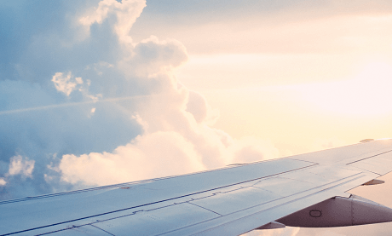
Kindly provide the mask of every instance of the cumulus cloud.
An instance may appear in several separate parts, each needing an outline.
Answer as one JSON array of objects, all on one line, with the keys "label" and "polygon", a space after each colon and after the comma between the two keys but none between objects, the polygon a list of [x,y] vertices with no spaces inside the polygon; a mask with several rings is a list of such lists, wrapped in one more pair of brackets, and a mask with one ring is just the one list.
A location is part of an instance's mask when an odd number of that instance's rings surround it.
[{"label": "cumulus cloud", "polygon": [[[12,61],[16,67],[3,73],[5,77],[0,77],[0,122],[5,125],[0,127],[0,187],[0,198],[4,199],[73,189],[87,186],[102,185],[184,173],[220,167],[232,163],[257,161],[278,156],[277,151],[272,144],[254,138],[234,139],[223,131],[211,127],[218,117],[218,112],[212,109],[202,95],[183,86],[175,75],[176,69],[187,61],[188,54],[183,44],[175,39],[162,39],[152,36],[138,42],[133,42],[129,32],[133,24],[140,15],[146,3],[142,0],[102,0],[83,5],[69,5],[65,2],[52,3],[69,6],[60,10],[57,14],[67,16],[57,30],[51,33],[38,31],[29,33],[30,41],[24,43],[27,52]],[[61,36],[67,35],[79,35],[81,26],[86,33],[78,42]]]},{"label": "cumulus cloud", "polygon": [[265,160],[275,158],[279,155],[278,151],[272,143],[251,137],[245,137],[240,140],[236,141],[235,145],[237,146],[235,151],[234,162],[239,163],[256,162],[254,161]]},{"label": "cumulus cloud", "polygon": [[206,100],[201,94],[194,91],[189,91],[187,104],[186,107],[186,111],[192,114],[194,119],[199,123],[205,123],[209,125],[211,125],[215,124],[215,123],[219,117],[219,111],[215,109],[215,110],[210,107]]},{"label": "cumulus cloud", "polygon": [[152,36],[147,39],[141,41],[140,43],[136,44],[131,57],[121,61],[120,66],[125,72],[130,73],[134,75],[139,77],[150,78],[156,76],[160,74],[166,74],[171,72],[171,70],[179,66],[187,60],[187,53],[185,47],[181,43],[176,40],[172,39],[164,40],[159,40],[156,36]]},{"label": "cumulus cloud", "polygon": [[[207,126],[215,121],[217,116],[208,105],[203,96],[182,86],[173,74],[173,70],[188,60],[185,47],[179,42],[175,40],[159,40],[156,36],[152,36],[136,44],[127,56],[118,61],[118,67],[124,74],[127,80],[136,80],[146,84],[151,88],[158,86],[151,98],[140,102],[134,109],[138,116],[139,123],[143,125],[144,133],[125,146],[120,146],[112,153],[92,153],[79,156],[71,155],[65,155],[61,161],[59,168],[63,175],[61,180],[73,183],[83,181],[89,184],[113,183],[132,180],[157,177],[219,167],[230,163],[234,161],[239,162],[256,161],[277,156],[277,151],[272,145],[250,138],[239,141],[233,139],[222,131]],[[101,170],[99,175],[92,172],[97,169]],[[122,105],[123,109],[130,109],[126,105]],[[141,172],[139,167],[146,167]],[[123,40],[123,44],[129,43]]]},{"label": "cumulus cloud", "polygon": [[115,17],[115,22],[113,26],[114,32],[118,35],[118,39],[123,43],[131,43],[132,41],[131,37],[128,34],[132,26],[140,15],[143,9],[146,5],[145,0],[126,0],[121,2],[114,0],[104,0],[99,2],[98,6],[88,11],[84,16],[79,19],[79,21],[82,25],[86,26],[89,32],[91,25],[95,23],[102,24],[104,20],[111,16],[111,15]]},{"label": "cumulus cloud", "polygon": [[35,160],[29,160],[27,157],[23,158],[22,156],[18,155],[19,156],[15,156],[10,159],[10,163],[9,168],[8,175],[23,175],[21,176],[32,178],[32,173],[34,169]]},{"label": "cumulus cloud", "polygon": [[[61,72],[57,72],[52,78],[52,83],[53,81],[55,88],[58,90],[56,91],[62,92],[66,95],[69,96],[72,91],[75,90],[77,85],[79,85],[83,84],[83,81],[81,77],[79,77],[73,78],[73,77],[70,71],[67,75],[65,75]],[[71,80],[72,77],[73,80]]]},{"label": "cumulus cloud", "polygon": [[[27,157],[22,157],[21,155],[17,155],[10,158],[10,162],[8,168],[8,172],[4,174],[4,177],[0,178],[0,193],[5,190],[3,189],[9,190],[9,183],[14,184],[15,182],[19,182],[21,181],[26,182],[26,178],[33,179],[33,174],[35,162],[35,160],[31,160]],[[4,198],[3,194],[4,195],[8,195],[3,193],[1,197]],[[11,186],[11,188],[15,187],[16,186]]]},{"label": "cumulus cloud", "polygon": [[74,155],[64,155],[59,167],[62,172],[62,180],[72,183],[76,183],[81,180],[91,185],[102,184],[110,184],[133,180],[137,180],[172,175],[188,173],[197,170],[205,169],[201,161],[201,157],[195,152],[193,144],[186,140],[182,136],[175,132],[156,132],[151,134],[139,136],[127,145],[116,148],[113,153],[95,153],[85,154],[78,157]]}]

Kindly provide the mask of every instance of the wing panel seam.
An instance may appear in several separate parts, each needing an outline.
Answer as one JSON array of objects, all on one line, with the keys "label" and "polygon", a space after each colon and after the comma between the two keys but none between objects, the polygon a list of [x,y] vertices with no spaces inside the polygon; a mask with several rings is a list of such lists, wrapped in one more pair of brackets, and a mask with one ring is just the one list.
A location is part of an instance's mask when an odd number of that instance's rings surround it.
[{"label": "wing panel seam", "polygon": [[346,165],[350,165],[361,161],[373,158],[377,156],[392,152],[392,150],[388,150],[390,151],[386,151],[372,156],[363,158],[349,163],[346,163]]},{"label": "wing panel seam", "polygon": [[142,207],[156,204],[160,203],[174,200],[198,194],[200,194],[215,190],[233,186],[250,182],[261,179],[268,178],[290,172],[308,168],[319,164],[315,163],[303,167],[299,167],[299,168],[281,172],[257,178],[236,183],[218,187],[207,190],[191,193],[176,197],[166,199],[150,203],[143,204],[127,208],[120,209],[107,212],[93,215],[65,221],[60,222],[47,225],[43,226],[36,227],[19,231],[12,232],[1,235],[0,236],[12,235],[14,234],[26,232],[39,229],[43,229],[43,228],[55,226],[67,223],[75,222],[81,220],[87,219],[110,214],[123,211],[134,209],[140,207]]},{"label": "wing panel seam", "polygon": [[[237,218],[237,219],[226,222],[221,224],[196,233],[190,234],[193,235],[197,235],[203,232],[207,232],[223,226],[224,225],[230,224],[234,221],[247,218],[260,213],[266,211],[279,207],[298,201],[300,199],[306,198],[319,193],[327,191],[331,189],[348,183],[352,181],[354,181],[362,177],[366,176],[367,175],[363,173],[360,173],[344,178],[345,179],[351,177],[353,177],[357,175],[364,174],[362,175],[348,180],[344,182],[338,183],[337,184],[332,186],[325,189],[321,189],[320,191],[314,192],[302,197],[303,198],[297,198],[284,203],[280,205],[274,206],[271,207],[242,217]],[[252,208],[260,206],[265,204],[261,204],[253,207]],[[343,180],[343,179],[342,179],[333,182],[339,182]],[[243,209],[246,210],[248,209]]]},{"label": "wing panel seam", "polygon": [[93,227],[94,227],[104,232],[109,234],[110,235],[115,236],[115,235],[99,227],[92,224],[89,225]]},{"label": "wing panel seam", "polygon": [[209,211],[218,215],[219,216],[224,216],[214,211],[209,209],[196,204],[195,203],[187,202],[187,203],[195,206],[203,209]]}]

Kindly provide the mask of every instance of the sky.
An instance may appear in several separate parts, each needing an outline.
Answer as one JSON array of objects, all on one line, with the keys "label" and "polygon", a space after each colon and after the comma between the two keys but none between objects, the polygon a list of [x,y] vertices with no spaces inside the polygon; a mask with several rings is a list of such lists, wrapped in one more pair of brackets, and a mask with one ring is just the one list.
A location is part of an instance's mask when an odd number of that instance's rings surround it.
[{"label": "sky", "polygon": [[[124,0],[10,1],[0,0],[0,200],[43,194],[218,168],[229,164],[263,160],[330,148],[355,143],[363,139],[392,137],[392,99],[392,36],[389,32],[392,25],[392,3],[384,0],[346,2],[335,0],[312,1],[308,0],[247,0],[243,1],[225,0]],[[376,226],[330,229],[302,229],[292,228],[251,233],[253,235],[385,235],[392,227],[385,223],[382,227]],[[392,207],[392,201],[385,197],[392,193],[388,180],[392,180],[392,176],[386,176],[387,183],[380,186],[355,189],[360,195]]]}]

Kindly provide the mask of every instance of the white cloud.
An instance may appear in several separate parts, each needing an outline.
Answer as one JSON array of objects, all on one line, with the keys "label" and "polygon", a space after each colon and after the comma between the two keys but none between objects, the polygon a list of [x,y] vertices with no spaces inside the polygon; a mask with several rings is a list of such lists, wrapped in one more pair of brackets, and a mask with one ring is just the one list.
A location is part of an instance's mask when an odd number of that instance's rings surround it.
[{"label": "white cloud", "polygon": [[263,160],[272,159],[278,157],[279,153],[272,143],[252,137],[245,137],[237,141],[236,140],[235,157],[233,162],[238,163],[242,163],[253,162]]},{"label": "white cloud", "polygon": [[145,133],[126,145],[117,147],[114,152],[92,153],[78,156],[74,155],[64,155],[59,166],[63,181],[74,184],[80,182],[90,185],[103,185],[171,175],[177,175],[191,172],[220,167],[232,163],[258,161],[278,157],[278,151],[272,144],[250,137],[239,140],[235,140],[221,130],[214,129],[203,123],[197,123],[191,114],[186,112],[183,104],[187,102],[187,96],[182,95],[185,91],[170,94],[166,93],[161,96],[153,97],[148,103],[144,103],[137,116],[137,120],[145,127]]},{"label": "white cloud", "polygon": [[22,175],[23,177],[27,177],[32,178],[32,173],[34,169],[35,160],[30,160],[26,157],[23,158],[22,156],[18,155],[13,157],[12,156],[9,167],[8,175],[12,176],[15,175]]},{"label": "white cloud", "polygon": [[82,95],[83,97],[93,101],[96,102],[103,96],[100,94],[93,95],[89,93],[89,86],[91,85],[91,81],[87,79],[87,83],[84,83],[82,77],[77,77],[73,76],[72,72],[69,71],[66,75],[62,72],[58,72],[54,74],[51,81],[53,82],[53,83],[57,91],[60,92],[64,93],[67,97],[71,97],[70,96],[73,91],[79,91]]},{"label": "white cloud", "polygon": [[161,74],[170,74],[174,68],[178,67],[187,61],[188,57],[186,49],[182,43],[174,39],[159,40],[156,36],[151,36],[135,45],[134,49],[130,53],[131,57],[126,57],[119,62],[119,68],[125,72],[129,76],[133,76],[142,77],[146,79],[155,77]]},{"label": "white cloud", "polygon": [[[151,96],[147,99],[137,100],[132,103],[119,103],[115,105],[137,120],[144,129],[144,133],[125,145],[118,146],[113,152],[105,152],[101,153],[93,152],[81,155],[68,154],[63,156],[58,167],[64,182],[75,184],[80,182],[90,185],[102,185],[170,175],[177,175],[207,169],[217,168],[235,162],[242,162],[257,161],[277,157],[279,152],[271,144],[252,138],[236,140],[224,132],[209,126],[218,118],[217,112],[211,109],[202,95],[189,90],[178,82],[174,74],[175,69],[187,61],[188,56],[185,47],[179,42],[172,39],[160,40],[156,37],[152,36],[131,47],[127,47],[128,53],[121,55],[111,69],[121,73],[122,77],[111,77],[110,85],[117,89],[119,84],[126,88],[128,84],[137,83],[150,91]],[[102,1],[96,11],[94,17],[82,20],[86,25],[90,25],[94,22],[101,23],[104,18],[112,13],[117,14],[120,7],[119,3],[111,1]],[[136,4],[123,6],[130,12],[138,12],[140,5]],[[121,17],[117,17],[112,23],[117,32],[119,25],[123,25]],[[136,19],[137,15],[131,15],[129,21]],[[128,43],[120,40],[122,44]],[[124,29],[132,26],[128,25]]]},{"label": "white cloud", "polygon": [[116,22],[114,25],[114,30],[117,35],[120,42],[128,44],[132,42],[131,38],[128,34],[132,26],[141,13],[146,4],[146,0],[122,0],[121,3],[115,0],[102,0],[96,8],[86,13],[86,15],[80,18],[79,22],[90,30],[90,26],[95,23],[100,24],[107,18],[112,14],[116,16]]},{"label": "white cloud", "polygon": [[75,184],[80,181],[90,185],[97,185],[112,184],[122,182],[179,174],[183,174],[204,169],[200,156],[195,153],[193,144],[184,139],[182,136],[174,132],[156,132],[148,135],[139,136],[130,143],[124,146],[120,146],[112,153],[93,153],[82,155],[78,157],[74,155],[64,155],[59,167],[62,173],[62,180]]},{"label": "white cloud", "polygon": [[57,72],[52,78],[52,82],[53,82],[57,91],[62,92],[66,95],[68,96],[75,90],[77,85],[83,84],[83,81],[81,77],[78,77],[74,78],[71,72],[67,72],[69,73],[67,75],[63,75],[65,74],[61,72]]},{"label": "white cloud", "polygon": [[[220,167],[235,162],[259,161],[277,156],[277,151],[271,144],[252,138],[237,140],[221,130],[210,127],[218,119],[219,113],[210,107],[205,98],[199,93],[191,91],[180,83],[175,76],[176,70],[188,60],[188,53],[183,44],[173,39],[159,39],[153,35],[137,43],[132,43],[129,31],[145,5],[145,1],[124,0],[120,2],[113,0],[102,0],[89,10],[82,7],[77,11],[83,12],[83,16],[76,19],[89,33],[82,39],[66,45],[60,43],[73,38],[73,34],[79,34],[80,27],[68,28],[69,22],[62,22],[58,30],[36,35],[27,47],[31,51],[20,61],[15,62],[23,75],[12,80],[0,81],[0,109],[1,133],[2,154],[0,161],[10,165],[9,169],[0,166],[0,173],[6,183],[0,194],[0,198],[20,197],[70,189],[88,185],[102,185],[169,175],[175,175]],[[74,16],[80,14],[63,11],[66,21],[75,22]],[[17,152],[34,159],[17,156],[10,160]],[[41,63],[40,58],[45,58],[45,63]],[[46,64],[45,69],[37,66]]]},{"label": "white cloud", "polygon": [[0,178],[0,186],[2,186],[6,185],[7,182],[6,182],[4,178]]},{"label": "white cloud", "polygon": [[204,97],[200,93],[193,91],[190,90],[188,94],[188,100],[186,106],[186,111],[192,114],[197,123],[204,123],[208,125],[212,125],[216,122],[219,117],[219,111],[215,109],[212,109]]}]

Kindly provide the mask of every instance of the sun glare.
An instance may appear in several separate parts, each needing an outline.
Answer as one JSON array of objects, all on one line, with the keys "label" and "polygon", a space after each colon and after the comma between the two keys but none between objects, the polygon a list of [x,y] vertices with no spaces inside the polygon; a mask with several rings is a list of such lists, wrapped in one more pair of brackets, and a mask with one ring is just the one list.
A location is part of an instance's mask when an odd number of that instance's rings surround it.
[{"label": "sun glare", "polygon": [[392,98],[392,94],[389,89],[392,88],[392,64],[385,62],[372,62],[363,67],[360,73],[350,79],[336,82],[323,83],[308,85],[301,88],[301,92],[306,100],[314,105],[319,109],[338,114],[353,115],[370,116],[386,114],[392,113],[392,108],[391,104]]}]

